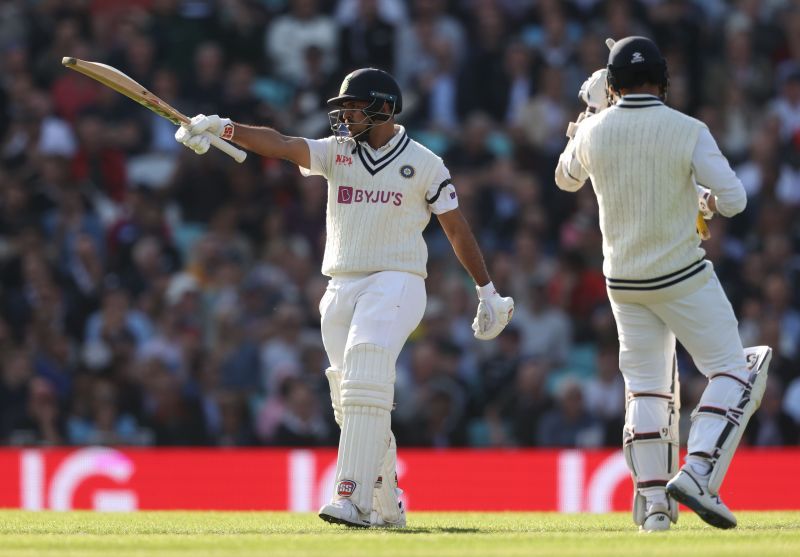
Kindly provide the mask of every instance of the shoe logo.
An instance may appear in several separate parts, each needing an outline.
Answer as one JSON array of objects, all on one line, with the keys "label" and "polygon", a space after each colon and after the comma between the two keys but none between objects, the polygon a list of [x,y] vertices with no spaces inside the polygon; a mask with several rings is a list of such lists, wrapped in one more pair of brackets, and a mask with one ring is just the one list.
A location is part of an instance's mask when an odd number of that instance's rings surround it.
[{"label": "shoe logo", "polygon": [[638,51],[633,53],[631,60],[631,64],[640,63],[646,62],[645,61],[643,55],[639,52]]},{"label": "shoe logo", "polygon": [[337,485],[337,495],[341,497],[351,497],[355,490],[357,485],[355,481],[349,480],[341,480]]}]

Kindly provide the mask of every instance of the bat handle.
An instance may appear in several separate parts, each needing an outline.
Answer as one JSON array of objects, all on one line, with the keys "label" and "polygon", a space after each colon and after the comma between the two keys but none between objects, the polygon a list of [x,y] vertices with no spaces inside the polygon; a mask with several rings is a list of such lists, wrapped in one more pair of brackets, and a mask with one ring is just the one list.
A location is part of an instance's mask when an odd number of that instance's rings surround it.
[{"label": "bat handle", "polygon": [[212,145],[231,157],[238,163],[242,163],[247,157],[247,153],[215,135],[208,132],[204,132],[204,135],[209,138],[211,145]]},{"label": "bat handle", "polygon": [[705,241],[711,238],[711,235],[706,222],[703,217],[702,213],[698,213],[696,221],[696,225],[697,231],[701,239]]}]

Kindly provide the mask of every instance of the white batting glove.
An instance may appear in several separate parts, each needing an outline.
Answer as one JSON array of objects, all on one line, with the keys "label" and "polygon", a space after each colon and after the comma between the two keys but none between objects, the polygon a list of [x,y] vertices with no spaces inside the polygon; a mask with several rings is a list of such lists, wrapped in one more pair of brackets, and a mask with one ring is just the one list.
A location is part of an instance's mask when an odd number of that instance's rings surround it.
[{"label": "white batting glove", "polygon": [[188,124],[184,124],[175,132],[175,140],[198,154],[204,154],[210,149],[210,139],[207,137],[206,132],[223,138],[229,140],[233,137],[233,130],[234,126],[229,118],[221,118],[217,115],[208,116],[200,114],[193,117]]},{"label": "white batting glove", "polygon": [[607,75],[607,69],[603,68],[594,72],[581,86],[578,96],[589,108],[593,112],[599,112],[608,107],[608,99],[606,91]]},{"label": "white batting glove", "polygon": [[711,220],[714,215],[714,211],[711,210],[709,206],[709,199],[712,194],[709,189],[699,185],[695,185],[698,192],[698,203],[700,212],[703,216],[704,220]]},{"label": "white batting glove", "polygon": [[501,297],[496,291],[491,282],[482,287],[476,286],[479,298],[479,303],[476,316],[472,324],[475,338],[482,340],[489,340],[498,336],[512,319],[514,308],[514,300],[510,297]]}]

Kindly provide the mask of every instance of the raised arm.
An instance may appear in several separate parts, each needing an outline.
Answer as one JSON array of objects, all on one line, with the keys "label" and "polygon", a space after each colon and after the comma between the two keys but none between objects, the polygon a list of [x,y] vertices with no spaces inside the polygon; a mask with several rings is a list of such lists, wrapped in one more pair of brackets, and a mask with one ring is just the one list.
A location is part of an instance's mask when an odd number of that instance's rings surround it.
[{"label": "raised arm", "polygon": [[286,136],[271,128],[265,127],[259,127],[236,123],[227,118],[221,118],[216,115],[206,116],[201,114],[192,118],[190,123],[179,128],[175,135],[176,140],[199,154],[207,152],[210,144],[209,139],[201,134],[206,131],[233,142],[249,150],[265,157],[278,158],[290,161],[303,168],[309,168],[310,162],[310,154],[308,146],[304,139]]},{"label": "raised arm", "polygon": [[310,152],[306,141],[302,138],[286,136],[271,128],[265,127],[258,127],[235,123],[232,141],[249,150],[263,156],[287,160],[303,168],[310,168]]}]

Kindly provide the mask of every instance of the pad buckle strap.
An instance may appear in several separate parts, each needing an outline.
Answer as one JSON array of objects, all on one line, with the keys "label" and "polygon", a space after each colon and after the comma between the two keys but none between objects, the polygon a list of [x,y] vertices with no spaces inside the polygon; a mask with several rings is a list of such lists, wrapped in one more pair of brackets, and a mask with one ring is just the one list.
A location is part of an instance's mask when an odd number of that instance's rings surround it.
[{"label": "pad buckle strap", "polygon": [[732,380],[740,384],[744,388],[747,393],[749,393],[752,387],[752,382],[750,381],[744,380],[730,373],[725,372],[721,372],[709,376],[709,382],[714,380],[718,378],[727,378]]},{"label": "pad buckle strap", "polygon": [[740,420],[743,414],[743,410],[736,407],[721,408],[712,406],[704,405],[706,406],[698,406],[692,414],[691,419],[694,420],[698,415],[703,414],[725,420],[738,427],[740,424]]},{"label": "pad buckle strap", "polygon": [[628,401],[629,401],[635,398],[656,398],[668,400],[671,404],[673,402],[674,398],[672,394],[655,393],[643,392],[628,392],[627,397]]}]

